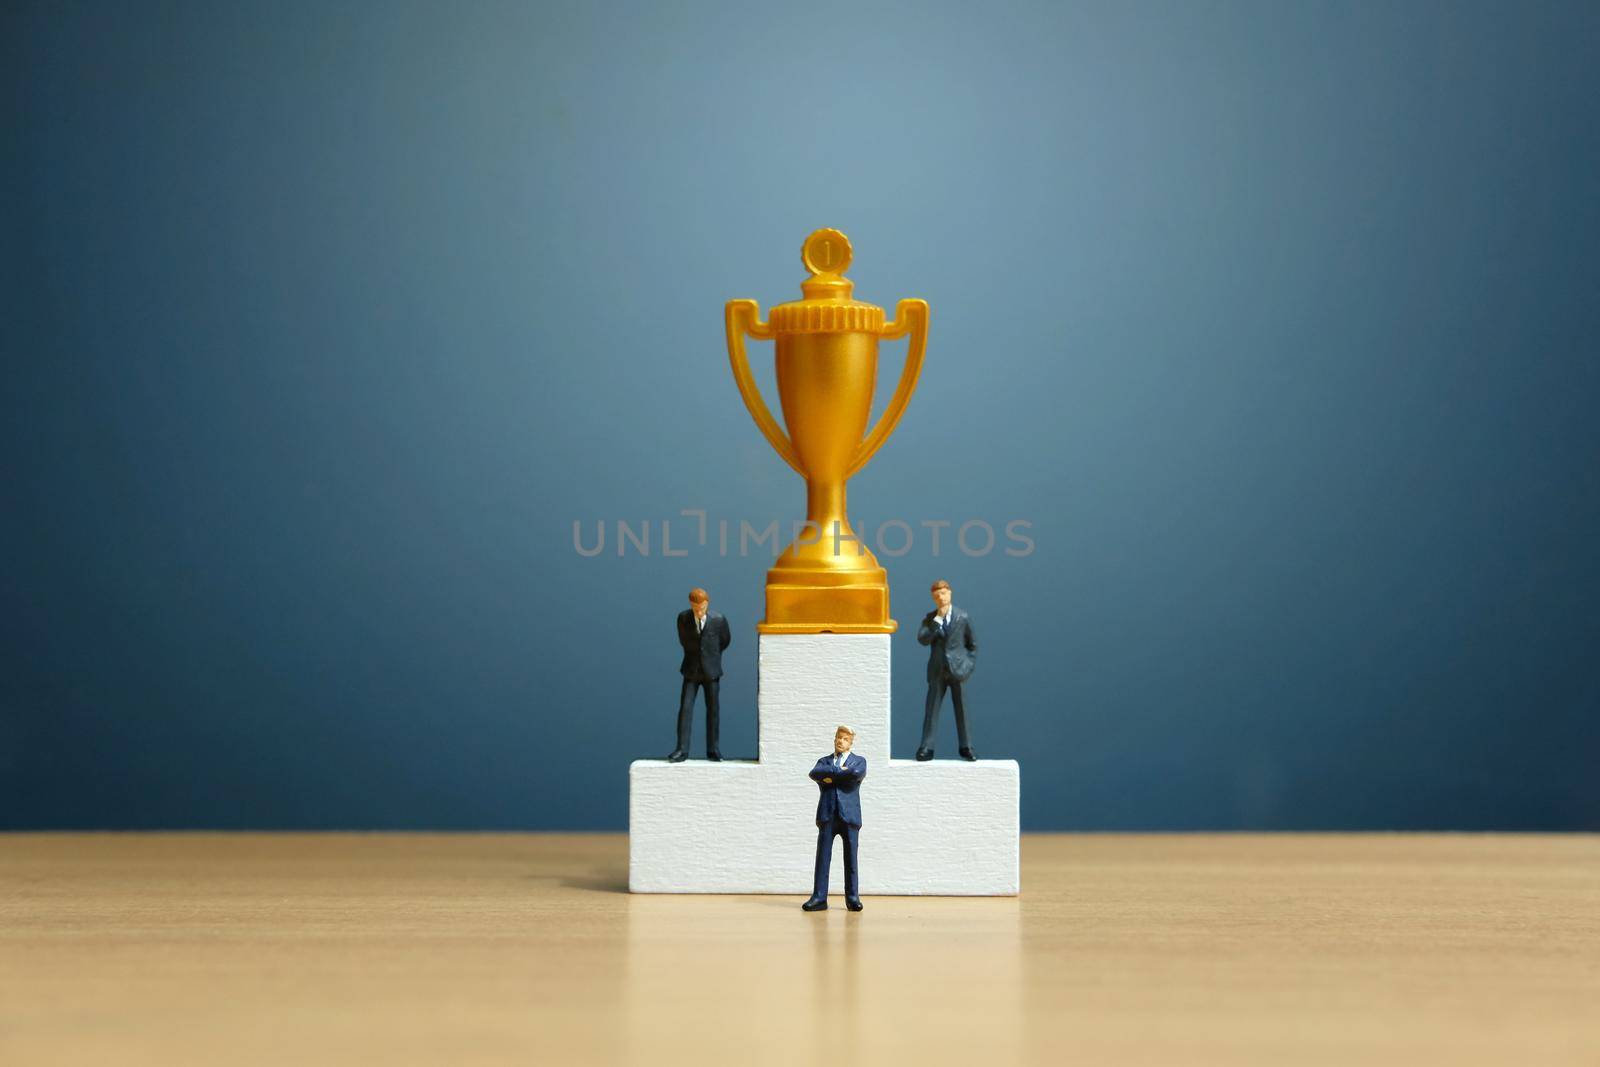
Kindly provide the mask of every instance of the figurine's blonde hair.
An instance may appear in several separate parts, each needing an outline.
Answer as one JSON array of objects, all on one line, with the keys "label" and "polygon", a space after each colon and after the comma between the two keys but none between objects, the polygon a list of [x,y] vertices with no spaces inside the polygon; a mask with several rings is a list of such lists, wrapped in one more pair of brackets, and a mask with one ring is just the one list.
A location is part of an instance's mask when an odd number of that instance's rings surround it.
[{"label": "figurine's blonde hair", "polygon": [[853,740],[856,735],[855,731],[849,727],[844,725],[839,725],[836,730],[836,736],[840,733],[846,734]]},{"label": "figurine's blonde hair", "polygon": [[930,587],[930,593],[938,590],[942,588],[948,590],[951,588],[949,582],[943,579],[935,580]]},{"label": "figurine's blonde hair", "polygon": [[707,593],[703,588],[695,587],[689,593],[688,598],[691,603],[705,603],[709,601],[709,597]]}]

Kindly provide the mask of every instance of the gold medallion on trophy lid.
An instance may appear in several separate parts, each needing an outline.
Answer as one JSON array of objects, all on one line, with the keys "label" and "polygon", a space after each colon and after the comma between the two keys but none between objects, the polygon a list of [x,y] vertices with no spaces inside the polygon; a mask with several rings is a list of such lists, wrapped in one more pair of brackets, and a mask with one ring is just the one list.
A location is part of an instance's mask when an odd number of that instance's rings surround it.
[{"label": "gold medallion on trophy lid", "polygon": [[828,227],[814,232],[806,239],[801,252],[802,264],[813,274],[841,274],[848,269],[852,258],[852,248],[848,238],[840,231]]}]

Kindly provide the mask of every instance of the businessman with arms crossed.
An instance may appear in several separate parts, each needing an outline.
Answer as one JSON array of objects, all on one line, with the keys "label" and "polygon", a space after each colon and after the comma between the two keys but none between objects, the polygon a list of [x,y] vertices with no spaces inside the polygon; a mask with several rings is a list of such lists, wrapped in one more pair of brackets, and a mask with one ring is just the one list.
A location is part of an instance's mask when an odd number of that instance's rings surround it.
[{"label": "businessman with arms crossed", "polygon": [[855,731],[842,725],[836,730],[833,753],[818,760],[809,777],[819,784],[820,794],[816,817],[819,832],[815,863],[813,895],[801,907],[807,912],[826,910],[833,840],[836,835],[844,837],[845,888],[846,904],[851,912],[863,911],[863,905],[859,897],[857,862],[857,847],[861,816],[858,788],[866,773],[866,759],[850,752]]},{"label": "businessman with arms crossed", "polygon": [[731,642],[730,626],[722,615],[709,611],[709,597],[705,590],[697,587],[689,593],[690,608],[679,613],[677,620],[677,634],[684,653],[679,671],[683,677],[677,726],[677,747],[667,758],[669,762],[681,762],[687,758],[696,690],[704,690],[706,714],[707,760],[721,761],[719,741],[719,682],[722,674],[721,655]]}]

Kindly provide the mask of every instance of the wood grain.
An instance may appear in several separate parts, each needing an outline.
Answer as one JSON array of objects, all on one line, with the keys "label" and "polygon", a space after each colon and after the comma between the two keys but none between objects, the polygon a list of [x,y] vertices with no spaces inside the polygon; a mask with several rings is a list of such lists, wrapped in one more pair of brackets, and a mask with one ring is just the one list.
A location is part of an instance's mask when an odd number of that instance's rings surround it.
[{"label": "wood grain", "polygon": [[845,1053],[851,1062],[914,1063],[1600,1063],[1600,839],[1592,836],[1026,836],[1022,896],[1016,899],[868,898],[865,913],[802,914],[798,898],[628,896],[624,836],[460,835],[0,835],[0,1061],[6,1064],[813,1063]]}]

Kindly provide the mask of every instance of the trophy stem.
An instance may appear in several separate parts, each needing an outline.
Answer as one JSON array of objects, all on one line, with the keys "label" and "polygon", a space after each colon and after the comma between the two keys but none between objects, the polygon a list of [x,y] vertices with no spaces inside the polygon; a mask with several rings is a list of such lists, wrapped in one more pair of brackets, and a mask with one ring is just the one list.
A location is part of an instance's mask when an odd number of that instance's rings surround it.
[{"label": "trophy stem", "polygon": [[848,530],[846,506],[846,490],[844,481],[828,482],[807,480],[807,519],[818,527],[823,536],[831,536],[833,522],[839,522],[842,530]]}]

